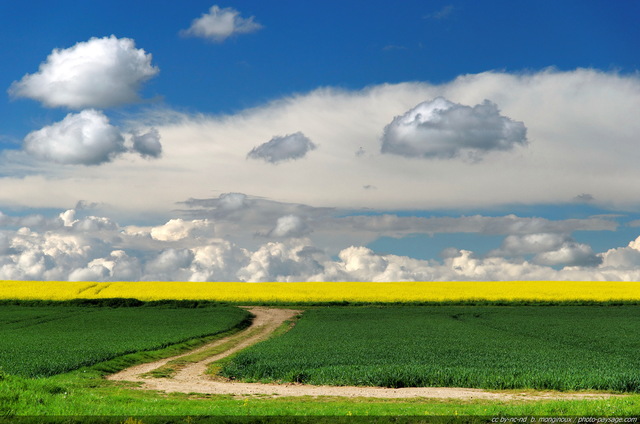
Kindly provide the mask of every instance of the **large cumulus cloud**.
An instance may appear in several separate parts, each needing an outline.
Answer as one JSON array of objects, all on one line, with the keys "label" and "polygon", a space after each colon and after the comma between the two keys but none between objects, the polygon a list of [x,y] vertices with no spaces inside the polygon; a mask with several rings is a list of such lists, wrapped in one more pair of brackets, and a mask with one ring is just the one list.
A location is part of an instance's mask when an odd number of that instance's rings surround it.
[{"label": "large cumulus cloud", "polygon": [[32,132],[25,137],[24,148],[28,153],[34,155],[40,159],[62,164],[73,164],[96,165],[110,161],[116,156],[126,151],[124,144],[124,138],[119,129],[111,125],[107,117],[100,111],[89,109],[76,114],[69,114],[61,121]]},{"label": "large cumulus cloud", "polygon": [[98,165],[112,161],[124,152],[131,152],[136,153],[145,158],[157,158],[161,156],[162,148],[158,131],[154,127],[144,134],[132,133],[130,142],[131,146],[127,146],[125,134],[117,127],[111,124],[108,118],[103,112],[92,109],[87,109],[77,113],[70,113],[61,121],[44,127],[28,134],[24,140],[23,147],[25,152],[40,160],[61,164],[86,165]]},{"label": "large cumulus cloud", "polygon": [[143,83],[158,73],[159,69],[151,65],[152,56],[141,49],[137,49],[133,40],[128,38],[117,38],[113,36],[102,38],[92,38],[85,42],[80,42],[67,49],[55,49],[40,66],[38,72],[26,75],[19,81],[13,83],[8,91],[15,97],[25,97],[37,100],[49,107],[66,107],[76,109],[109,107],[139,101],[138,91]]},{"label": "large cumulus cloud", "polygon": [[402,115],[395,117],[393,121],[384,128],[381,152],[411,157],[438,158],[449,158],[461,156],[477,159],[489,152],[511,150],[514,146],[526,144],[526,128],[522,122],[517,122],[500,114],[497,105],[488,100],[472,107],[451,102],[442,97],[438,97],[434,100],[422,102]]}]

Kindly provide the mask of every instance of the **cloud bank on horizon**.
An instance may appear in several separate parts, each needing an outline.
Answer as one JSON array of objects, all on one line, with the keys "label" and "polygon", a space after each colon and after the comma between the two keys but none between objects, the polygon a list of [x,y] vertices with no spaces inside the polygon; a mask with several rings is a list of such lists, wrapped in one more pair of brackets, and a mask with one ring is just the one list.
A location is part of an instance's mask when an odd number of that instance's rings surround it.
[{"label": "cloud bank on horizon", "polygon": [[[144,100],[144,86],[163,76],[162,55],[138,46],[133,38],[112,35],[81,40],[65,48],[54,47],[35,72],[14,76],[7,89],[9,98],[34,100],[47,110],[64,111],[66,116],[25,132],[19,147],[0,149],[0,269],[0,279],[65,280],[312,281],[501,280],[635,280],[640,279],[640,237],[634,233],[640,210],[640,172],[635,154],[640,125],[640,77],[636,74],[577,67],[569,71],[550,68],[525,72],[489,71],[459,74],[439,84],[422,81],[371,84],[353,89],[327,86],[281,96],[241,110],[215,114],[187,112]],[[173,31],[180,43],[199,43],[211,50],[247,38],[278,31],[233,8],[213,5],[186,29]],[[417,242],[438,246],[438,255],[408,254],[397,245]],[[445,13],[424,13],[431,25],[451,19],[461,8],[444,6]],[[456,245],[456,236],[472,237],[471,249]],[[573,209],[575,217],[548,211]],[[549,214],[527,213],[527,207]]]},{"label": "cloud bank on horizon", "polygon": [[[315,224],[309,224],[299,215],[280,215],[268,231],[262,234],[252,231],[267,226],[249,218],[253,214],[264,215],[265,225],[277,215],[296,209],[302,215],[301,205],[279,204],[265,200],[245,198],[246,205],[238,204],[224,210],[231,193],[208,201],[210,218],[196,219],[172,219],[159,226],[122,226],[108,218],[89,215],[77,217],[79,210],[69,209],[53,219],[37,215],[18,217],[0,215],[0,226],[18,228],[0,232],[0,278],[11,280],[79,280],[100,281],[143,280],[210,281],[354,281],[467,280],[615,280],[630,281],[640,279],[640,237],[624,246],[596,254],[588,245],[576,241],[569,235],[575,231],[599,231],[616,229],[615,221],[599,218],[553,221],[537,218],[471,216],[456,218],[404,218],[390,215],[337,217],[328,211],[308,210],[304,217],[314,216]],[[333,259],[325,238],[343,238],[345,243],[363,241],[385,234],[426,232],[462,232],[507,235],[499,249],[480,256],[469,250],[451,248],[443,251],[440,260],[423,260],[390,254],[379,254],[366,247],[353,245],[337,250]],[[249,239],[253,236],[253,248],[240,247],[242,237]],[[229,239],[228,232],[237,233],[237,243]],[[311,232],[312,227],[325,233],[317,237]]]}]

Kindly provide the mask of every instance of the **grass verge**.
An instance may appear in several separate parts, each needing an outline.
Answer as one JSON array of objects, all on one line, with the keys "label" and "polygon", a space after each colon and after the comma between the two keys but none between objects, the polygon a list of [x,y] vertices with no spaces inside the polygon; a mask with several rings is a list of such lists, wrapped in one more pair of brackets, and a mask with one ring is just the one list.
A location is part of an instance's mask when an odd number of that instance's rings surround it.
[{"label": "grass verge", "polygon": [[0,383],[0,416],[8,417],[23,416],[178,416],[294,416],[330,416],[335,417],[358,416],[370,417],[381,416],[528,416],[544,415],[563,416],[627,416],[637,414],[640,409],[640,395],[598,400],[492,401],[471,400],[467,401],[422,399],[394,400],[361,398],[351,399],[332,397],[294,397],[272,398],[261,396],[234,397],[229,395],[169,394],[134,389],[128,384],[103,380],[99,371],[91,369],[46,378],[32,379],[6,375]]}]

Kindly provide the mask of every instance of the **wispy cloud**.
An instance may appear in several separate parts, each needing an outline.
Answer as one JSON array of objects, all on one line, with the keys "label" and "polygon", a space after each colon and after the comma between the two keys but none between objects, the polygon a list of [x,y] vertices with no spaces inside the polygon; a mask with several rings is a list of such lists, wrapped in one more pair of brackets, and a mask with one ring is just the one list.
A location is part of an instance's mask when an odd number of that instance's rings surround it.
[{"label": "wispy cloud", "polygon": [[407,50],[409,49],[405,46],[399,45],[390,44],[385,46],[381,49],[384,51],[392,51],[403,50]]},{"label": "wispy cloud", "polygon": [[440,20],[445,19],[451,16],[451,15],[455,10],[456,8],[452,5],[446,5],[437,11],[428,14],[424,16],[425,19],[429,19]]}]

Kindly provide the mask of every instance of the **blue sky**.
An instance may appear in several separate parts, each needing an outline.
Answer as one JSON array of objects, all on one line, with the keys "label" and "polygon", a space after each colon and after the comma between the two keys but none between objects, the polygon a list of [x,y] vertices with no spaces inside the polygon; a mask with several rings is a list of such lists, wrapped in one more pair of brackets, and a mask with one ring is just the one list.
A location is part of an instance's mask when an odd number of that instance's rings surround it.
[{"label": "blue sky", "polygon": [[[631,73],[637,71],[637,43],[640,33],[633,21],[640,11],[638,1],[617,1],[614,6],[608,1],[515,2],[511,1],[405,2],[394,4],[387,1],[358,2],[328,1],[315,4],[291,1],[276,4],[254,1],[237,1],[224,6],[233,7],[265,26],[257,34],[236,37],[217,44],[178,36],[179,31],[188,27],[192,20],[208,10],[212,2],[193,0],[177,8],[175,1],[160,1],[150,7],[144,1],[115,1],[106,2],[42,1],[4,2],[0,7],[2,23],[3,66],[0,75],[4,88],[28,72],[34,72],[54,47],[63,48],[92,37],[115,36],[133,38],[139,47],[151,53],[161,73],[143,88],[144,98],[161,98],[170,107],[205,113],[228,113],[259,105],[276,98],[325,86],[359,89],[376,84],[412,81],[447,82],[460,75],[495,70],[512,72],[535,71],[551,66],[563,70],[585,67]],[[5,95],[1,111],[11,124],[5,131],[18,138],[34,127],[33,116],[24,116],[29,112],[44,119],[49,116],[30,101],[12,101]]]},{"label": "blue sky", "polygon": [[0,6],[3,98],[0,103],[0,279],[148,279],[267,281],[271,280],[584,279],[640,279],[640,188],[636,186],[640,96],[637,49],[640,33],[634,18],[640,15],[639,1],[373,1],[275,2],[241,1],[128,2],[3,2]]}]

